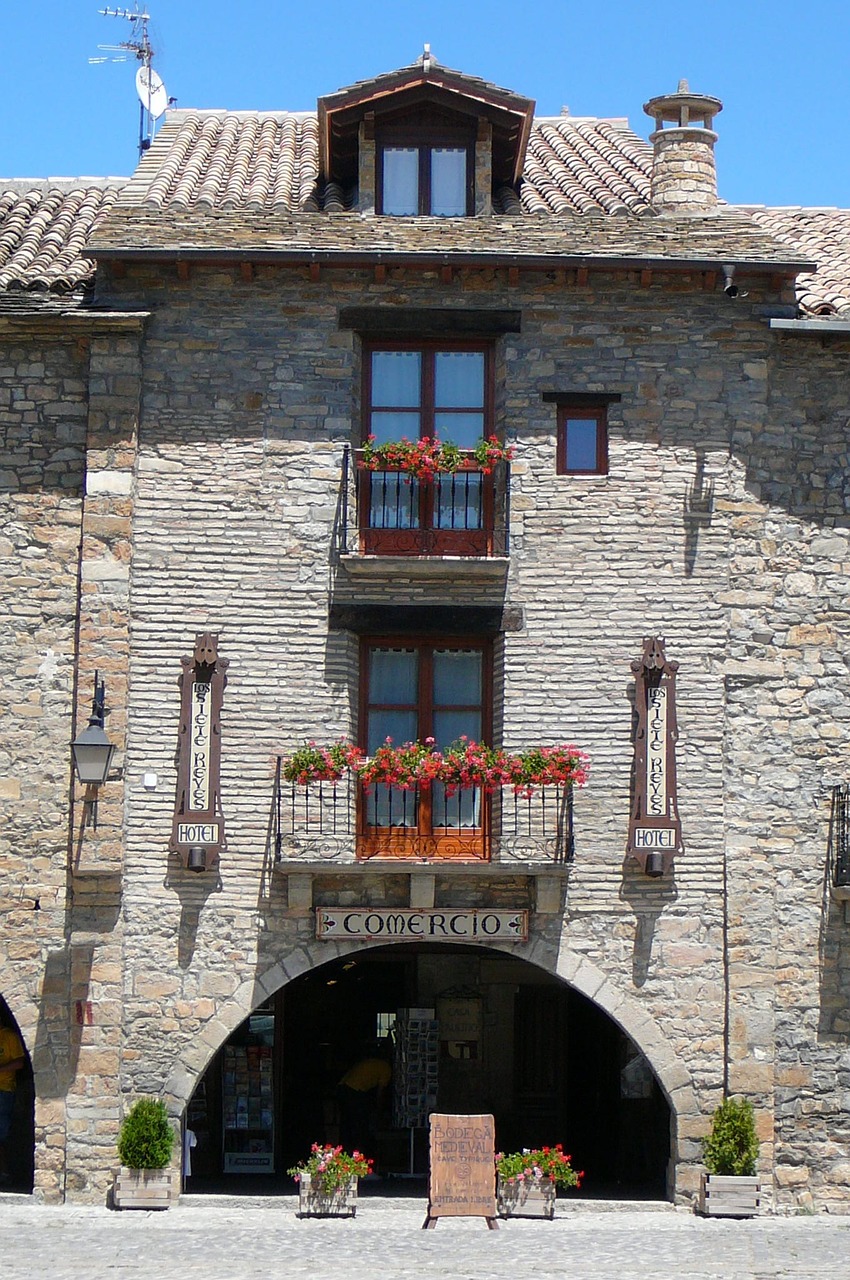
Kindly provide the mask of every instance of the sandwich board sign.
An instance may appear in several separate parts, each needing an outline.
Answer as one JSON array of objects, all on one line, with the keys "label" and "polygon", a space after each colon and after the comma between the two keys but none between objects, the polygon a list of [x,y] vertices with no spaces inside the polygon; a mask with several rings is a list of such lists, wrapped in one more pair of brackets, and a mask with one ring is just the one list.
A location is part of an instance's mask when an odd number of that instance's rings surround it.
[{"label": "sandwich board sign", "polygon": [[493,1115],[451,1115],[432,1113],[430,1117],[430,1144],[429,1199],[427,1215],[423,1228],[434,1228],[439,1217],[484,1216],[489,1229],[497,1229],[495,1182],[495,1125]]}]

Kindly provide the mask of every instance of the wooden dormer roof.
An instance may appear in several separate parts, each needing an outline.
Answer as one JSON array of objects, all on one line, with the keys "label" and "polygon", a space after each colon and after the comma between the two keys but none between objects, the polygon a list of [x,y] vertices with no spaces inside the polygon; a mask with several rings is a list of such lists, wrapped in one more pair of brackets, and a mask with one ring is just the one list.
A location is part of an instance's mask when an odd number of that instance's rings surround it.
[{"label": "wooden dormer roof", "polygon": [[412,110],[427,102],[457,114],[487,119],[493,128],[493,173],[495,183],[514,186],[521,177],[534,114],[534,101],[476,77],[444,67],[426,49],[425,53],[412,65],[358,83],[318,99],[319,151],[320,177],[325,181],[336,181],[345,185],[356,177],[359,123],[368,114]]}]

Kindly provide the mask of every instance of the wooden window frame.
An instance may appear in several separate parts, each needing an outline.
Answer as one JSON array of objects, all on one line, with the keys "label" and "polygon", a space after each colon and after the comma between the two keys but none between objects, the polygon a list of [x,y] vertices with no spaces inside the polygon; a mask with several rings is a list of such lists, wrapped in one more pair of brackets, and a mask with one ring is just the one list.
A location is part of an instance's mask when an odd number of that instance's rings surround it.
[{"label": "wooden window frame", "polygon": [[[447,828],[434,825],[430,789],[424,789],[418,796],[417,824],[408,828],[371,826],[368,822],[363,788],[358,792],[357,835],[357,858],[408,858],[480,862],[490,858],[490,806],[488,794],[481,794],[481,825],[474,828]],[[367,749],[368,717],[370,708],[369,685],[370,654],[373,649],[399,648],[416,650],[419,656],[417,701],[418,741],[430,736],[433,725],[433,654],[435,650],[446,649],[480,652],[482,656],[481,695],[482,741],[491,743],[493,720],[493,643],[491,639],[448,635],[437,637],[415,634],[362,637],[360,645],[360,674],[359,741],[362,751]]]},{"label": "wooden window frame", "polygon": [[[557,438],[556,471],[558,475],[582,476],[607,475],[609,471],[607,404],[592,406],[582,404],[559,403],[557,407]],[[594,468],[568,468],[567,463],[567,423],[571,419],[593,420],[596,425],[596,462]]]},{"label": "wooden window frame", "polygon": [[[466,128],[450,129],[430,129],[426,127],[410,127],[380,130],[376,135],[376,209],[379,214],[384,215],[384,149],[403,148],[416,148],[418,152],[418,209],[416,214],[387,216],[429,216],[438,217],[461,216],[469,217],[474,214],[475,204],[474,178],[475,172],[475,138]],[[433,214],[431,210],[431,151],[443,148],[463,149],[466,153],[466,212],[462,215],[445,215]]]},{"label": "wooden window frame", "polygon": [[[480,529],[436,529],[434,522],[435,485],[419,485],[418,527],[410,529],[377,529],[370,526],[371,494],[371,472],[361,474],[359,493],[360,528],[360,547],[363,554],[490,556],[494,554],[495,487],[492,474],[484,476],[481,488],[482,525]],[[483,439],[495,434],[495,354],[493,341],[484,340],[449,340],[429,339],[382,340],[375,338],[363,342],[361,413],[361,438],[364,444],[370,433],[372,414],[372,357],[374,353],[386,351],[413,351],[422,355],[422,371],[418,409],[420,416],[420,437],[434,438],[435,407],[435,357],[438,353],[465,351],[480,353],[484,355]],[[410,406],[380,406],[384,409],[410,410]],[[458,413],[469,411],[459,407]]]}]

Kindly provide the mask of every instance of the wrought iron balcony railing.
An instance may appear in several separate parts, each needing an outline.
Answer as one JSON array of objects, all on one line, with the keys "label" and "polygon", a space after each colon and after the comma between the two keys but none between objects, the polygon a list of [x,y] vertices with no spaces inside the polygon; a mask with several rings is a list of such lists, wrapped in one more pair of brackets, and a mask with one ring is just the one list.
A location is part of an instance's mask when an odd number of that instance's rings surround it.
[{"label": "wrought iron balcony railing", "polygon": [[364,470],[357,465],[359,451],[344,450],[341,501],[342,546],[346,553],[376,555],[444,555],[478,557],[508,556],[509,548],[510,502],[510,463],[500,462],[486,475],[469,453],[459,471],[438,473],[425,483],[398,469]]},{"label": "wrought iron balcony railing", "polygon": [[568,863],[574,858],[573,791],[571,786],[538,787],[531,795],[517,794],[511,786],[486,793],[477,788],[461,789],[449,796],[440,786],[407,790],[382,786],[367,788],[349,776],[338,782],[319,782],[303,785],[283,781],[278,759],[274,796],[272,831],[276,861],[284,864],[299,860],[350,862],[374,857],[444,861]]},{"label": "wrought iron balcony railing", "polygon": [[834,888],[850,888],[850,784],[840,784],[833,787],[830,832],[830,854],[831,880]]}]

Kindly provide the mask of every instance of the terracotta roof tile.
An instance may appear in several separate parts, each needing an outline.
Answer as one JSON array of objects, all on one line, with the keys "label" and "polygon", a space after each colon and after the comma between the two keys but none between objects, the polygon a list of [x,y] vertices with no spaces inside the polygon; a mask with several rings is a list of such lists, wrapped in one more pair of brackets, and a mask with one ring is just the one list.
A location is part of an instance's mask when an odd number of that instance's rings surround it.
[{"label": "terracotta roof tile", "polygon": [[801,309],[809,315],[827,315],[850,311],[850,210],[826,209],[748,207],[748,211],[756,222],[781,242],[793,245],[806,257],[819,263],[815,273],[802,273],[797,279],[797,297]]},{"label": "terracotta roof tile", "polygon": [[28,180],[0,185],[0,289],[49,290],[59,293],[72,291],[84,285],[92,276],[95,264],[82,254],[89,235],[116,201],[122,180],[72,179]]}]

